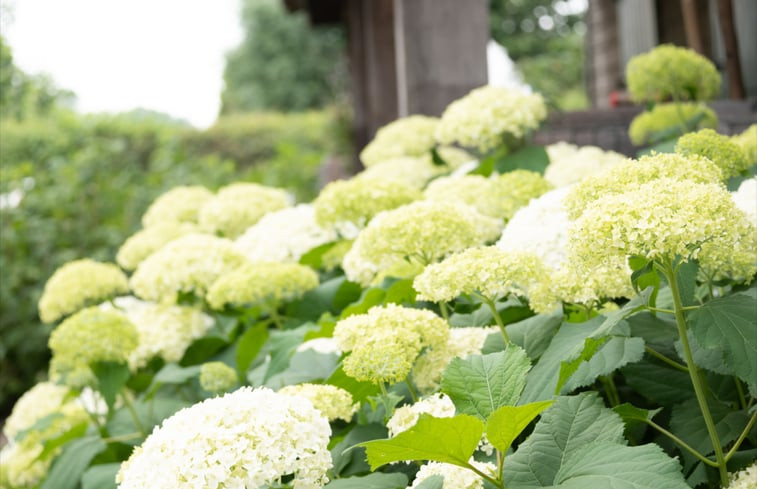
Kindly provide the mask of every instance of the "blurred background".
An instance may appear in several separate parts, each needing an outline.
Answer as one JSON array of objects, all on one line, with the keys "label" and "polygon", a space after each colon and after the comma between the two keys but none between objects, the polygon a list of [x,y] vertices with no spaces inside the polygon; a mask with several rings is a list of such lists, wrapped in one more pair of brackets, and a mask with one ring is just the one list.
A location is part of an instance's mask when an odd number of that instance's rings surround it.
[{"label": "blurred background", "polygon": [[628,122],[642,109],[627,103],[622,70],[629,58],[664,42],[689,46],[713,60],[724,78],[722,99],[711,105],[720,116],[721,132],[738,132],[755,120],[757,88],[757,1],[741,0],[467,0],[414,0],[113,0],[1,0],[0,15],[0,417],[6,415],[18,395],[46,373],[48,326],[39,323],[36,305],[46,279],[64,262],[83,257],[112,261],[119,245],[138,228],[141,215],[154,197],[176,185],[201,184],[213,189],[240,179],[288,188],[302,201],[312,200],[323,183],[358,170],[357,153],[381,126],[399,117],[416,113],[439,115],[449,102],[486,83],[542,92],[552,112],[545,127],[533,137],[542,144],[563,140],[634,154],[627,133]]}]

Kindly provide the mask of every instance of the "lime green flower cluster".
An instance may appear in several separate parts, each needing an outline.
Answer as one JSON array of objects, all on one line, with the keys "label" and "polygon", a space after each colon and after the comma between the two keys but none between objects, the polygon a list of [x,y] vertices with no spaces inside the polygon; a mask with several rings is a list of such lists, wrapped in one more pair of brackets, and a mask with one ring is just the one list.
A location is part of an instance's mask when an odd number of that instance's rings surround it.
[{"label": "lime green flower cluster", "polygon": [[360,159],[365,167],[370,167],[396,157],[411,156],[420,156],[430,151],[435,145],[434,133],[438,124],[439,118],[418,115],[412,115],[392,122],[378,130],[375,137],[360,153]]},{"label": "lime green flower cluster", "polygon": [[433,180],[425,190],[424,193],[426,200],[437,202],[455,202],[470,205],[483,215],[499,219],[503,219],[514,213],[513,204],[509,199],[509,195],[505,186],[500,184],[497,178],[488,178],[478,175],[466,175],[457,177],[444,177]]},{"label": "lime green flower cluster", "polygon": [[229,240],[201,234],[190,234],[172,241],[140,263],[130,281],[134,293],[141,298],[158,302],[176,303],[178,293],[193,293],[202,299],[208,289],[220,276],[233,271],[248,263],[247,258]]},{"label": "lime green flower cluster", "polygon": [[231,389],[237,384],[237,376],[236,371],[224,363],[219,361],[202,363],[199,380],[202,389],[214,394],[218,394]]},{"label": "lime green flower cluster", "polygon": [[383,179],[401,182],[414,188],[421,189],[433,178],[446,174],[475,159],[472,155],[465,151],[454,147],[444,146],[437,148],[438,155],[445,161],[444,165],[435,164],[430,153],[415,157],[395,157],[369,167],[357,175],[357,178],[374,179]]},{"label": "lime green flower cluster", "polygon": [[550,184],[557,188],[568,186],[590,176],[598,174],[606,169],[622,163],[627,159],[624,155],[611,151],[607,151],[595,146],[584,146],[580,147],[563,142],[560,142],[546,147],[550,162],[545,170],[544,177]]},{"label": "lime green flower cluster", "polygon": [[704,129],[697,132],[684,135],[678,140],[675,148],[676,152],[685,155],[697,155],[705,157],[714,163],[722,170],[724,180],[739,174],[747,169],[750,165],[742,149],[728,137],[721,135],[710,129]]},{"label": "lime green flower cluster", "polygon": [[321,192],[313,203],[317,223],[326,228],[334,228],[344,237],[350,239],[355,238],[360,229],[364,228],[371,219],[381,211],[393,209],[421,198],[421,193],[416,189],[396,181],[379,179],[354,178],[349,180],[336,181],[328,184]]},{"label": "lime green flower cluster", "polygon": [[52,352],[52,358],[50,366],[50,378],[61,379],[66,385],[76,388],[96,385],[96,380],[89,365],[98,362],[127,363],[130,355],[138,346],[138,333],[136,328],[123,314],[113,311],[106,311],[94,306],[83,310],[65,320],[52,332],[48,344]]},{"label": "lime green flower cluster", "polygon": [[169,242],[175,239],[190,233],[198,231],[197,227],[190,223],[186,223],[171,221],[166,221],[154,224],[137,232],[126,240],[119,249],[116,258],[117,263],[125,270],[134,270],[143,260]]},{"label": "lime green flower cluster", "polygon": [[38,304],[40,317],[43,322],[50,323],[79,310],[86,306],[95,304],[109,298],[125,293],[129,290],[127,277],[116,265],[94,261],[89,259],[83,259],[66,263],[55,272],[47,282]]},{"label": "lime green flower cluster", "polygon": [[280,303],[293,300],[300,297],[308,291],[318,286],[319,282],[317,274],[309,267],[293,263],[269,262],[258,262],[248,264],[238,269],[222,275],[210,288],[207,295],[207,300],[210,306],[215,309],[222,309],[228,305],[256,305],[268,308],[275,307]]},{"label": "lime green flower cluster", "polygon": [[239,182],[221,188],[215,196],[206,203],[199,211],[199,223],[202,229],[233,239],[241,235],[267,213],[288,207],[292,204],[293,199],[286,191],[253,183]]},{"label": "lime green flower cluster", "polygon": [[508,209],[505,215],[506,220],[512,218],[517,210],[527,205],[531,199],[536,198],[544,194],[550,190],[552,186],[543,176],[536,172],[520,169],[505,173],[496,178],[497,182],[506,192],[508,204]]},{"label": "lime green flower cluster", "polygon": [[736,207],[723,184],[705,183],[667,178],[660,178],[629,189],[623,193],[609,193],[592,202],[575,222],[569,240],[569,252],[573,261],[588,269],[593,269],[611,260],[639,254],[649,259],[672,260],[678,255],[685,259],[698,259],[703,271],[709,276],[750,281],[757,269],[754,258],[757,251],[757,232],[744,213]]},{"label": "lime green flower cluster", "polygon": [[374,279],[386,276],[408,277],[416,275],[423,266],[440,260],[450,254],[495,240],[501,232],[503,222],[480,214],[470,206],[457,203],[420,201],[382,213],[372,220],[366,229],[362,231],[345,257],[342,265],[348,278],[363,284],[370,284]]},{"label": "lime green flower cluster", "polygon": [[494,246],[479,248],[472,248],[451,256],[440,263],[428,265],[421,274],[414,279],[413,286],[418,292],[417,299],[438,302],[449,301],[461,295],[479,295],[489,300],[494,300],[510,295],[528,298],[532,308],[539,313],[553,310],[555,302],[549,292],[549,270],[537,256],[528,252],[516,251],[504,251]]},{"label": "lime green flower cluster", "polygon": [[[655,105],[652,110],[643,112],[634,118],[629,127],[629,137],[634,145],[653,144],[665,139],[658,135],[668,129],[679,127],[681,134],[691,129],[712,128],[717,127],[718,119],[714,111],[705,105],[697,103],[669,103]],[[694,127],[686,127],[686,122],[700,118]]]},{"label": "lime green flower cluster", "polygon": [[485,86],[473,90],[467,95],[453,102],[445,109],[436,131],[436,140],[442,144],[458,143],[465,147],[474,148],[483,153],[495,148],[509,140],[524,138],[528,131],[536,129],[547,113],[543,98],[538,94],[528,94],[516,90],[491,86]]},{"label": "lime green flower cluster", "polygon": [[277,393],[292,396],[303,397],[311,402],[313,406],[331,421],[341,419],[349,423],[360,405],[360,403],[355,403],[351,394],[343,388],[325,384],[318,384],[304,383],[296,385],[288,385],[279,390]]},{"label": "lime green flower cluster", "polygon": [[575,263],[569,260],[557,271],[551,276],[551,293],[556,299],[565,303],[576,304],[581,304],[594,307],[600,305],[604,299],[613,298],[632,298],[635,294],[630,278],[632,273],[625,256],[616,255],[608,258],[602,263],[593,263],[590,268],[581,263]]},{"label": "lime green flower cluster", "polygon": [[424,393],[437,392],[444,370],[452,359],[458,357],[464,358],[469,355],[480,354],[487,337],[494,333],[498,334],[498,327],[461,327],[457,328],[451,328],[449,338],[445,347],[425,351],[416,361],[412,373],[414,383],[419,390]]},{"label": "lime green flower cluster", "polygon": [[[86,422],[89,418],[87,413],[68,388],[48,382],[42,382],[37,384],[24,394],[16,403],[3,428],[3,432],[9,443],[0,452],[0,488],[35,488],[47,474],[53,460],[62,450],[62,446],[45,452],[45,444],[69,431],[72,427]],[[44,418],[49,418],[50,422],[33,427]]]},{"label": "lime green flower cluster", "polygon": [[564,205],[569,217],[573,219],[578,218],[586,207],[599,198],[611,194],[624,193],[630,189],[636,188],[641,184],[657,179],[664,178],[679,180],[688,180],[698,183],[719,183],[723,178],[722,170],[706,158],[694,155],[686,156],[670,153],[660,153],[641,157],[638,161],[629,159],[626,163],[614,167],[599,175],[585,179],[571,190],[565,198]]},{"label": "lime green flower cluster", "polygon": [[731,140],[741,148],[745,155],[747,162],[750,166],[757,164],[757,124],[753,124],[743,132],[732,137]]},{"label": "lime green flower cluster", "polygon": [[172,189],[158,197],[150,206],[142,218],[142,223],[144,227],[150,227],[159,223],[169,222],[180,223],[197,223],[200,208],[213,197],[212,192],[206,188],[201,186],[180,186]]},{"label": "lime green flower cluster", "polygon": [[646,53],[633,57],[626,66],[626,78],[631,99],[638,103],[649,101],[656,102],[672,99],[677,101],[690,100],[709,100],[717,95],[720,88],[721,78],[715,66],[706,58],[689,49],[677,47],[669,44],[663,44]]},{"label": "lime green flower cluster", "polygon": [[449,325],[431,311],[409,308],[390,304],[382,307],[373,307],[365,314],[351,316],[338,322],[334,331],[334,339],[342,351],[351,351],[350,355],[344,359],[343,367],[346,374],[360,381],[369,381],[375,383],[396,383],[406,379],[412,368],[413,364],[423,348],[435,349],[445,347],[449,337]]}]

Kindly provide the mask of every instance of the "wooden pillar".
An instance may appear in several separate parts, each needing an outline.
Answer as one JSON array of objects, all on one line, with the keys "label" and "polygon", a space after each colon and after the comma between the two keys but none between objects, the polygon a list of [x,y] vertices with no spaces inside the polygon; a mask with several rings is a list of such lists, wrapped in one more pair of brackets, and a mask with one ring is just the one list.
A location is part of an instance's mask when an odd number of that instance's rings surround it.
[{"label": "wooden pillar", "polygon": [[400,117],[415,114],[439,115],[450,102],[466,94],[472,89],[487,83],[486,47],[489,37],[488,0],[470,0],[463,2],[456,0],[394,0],[394,29],[395,39],[398,113]]},{"label": "wooden pillar", "polygon": [[589,91],[593,106],[599,108],[610,108],[610,93],[618,88],[621,77],[622,68],[619,59],[618,28],[615,0],[590,0],[588,16],[590,39],[590,49],[587,55],[590,59]]}]

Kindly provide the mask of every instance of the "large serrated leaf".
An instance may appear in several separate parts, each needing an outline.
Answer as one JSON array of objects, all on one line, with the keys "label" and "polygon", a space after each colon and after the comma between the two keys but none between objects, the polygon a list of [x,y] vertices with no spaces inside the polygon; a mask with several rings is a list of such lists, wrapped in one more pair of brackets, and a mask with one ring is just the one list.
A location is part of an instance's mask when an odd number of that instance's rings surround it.
[{"label": "large serrated leaf", "polygon": [[425,479],[419,484],[414,486],[414,489],[444,489],[444,476],[439,474],[435,474]]},{"label": "large serrated leaf", "polygon": [[757,325],[757,300],[754,296],[754,288],[749,291],[735,294],[721,298],[715,299],[705,304],[691,314],[691,329],[702,347],[707,348],[719,347],[723,349],[723,361],[732,369],[735,374],[749,385],[753,395],[757,393],[757,365]]},{"label": "large serrated leaf", "polygon": [[115,479],[116,475],[120,469],[121,463],[110,463],[91,466],[82,475],[81,482],[82,489],[115,489],[117,486]]},{"label": "large serrated leaf", "polygon": [[491,414],[487,420],[486,429],[486,436],[491,445],[503,453],[507,452],[513,442],[517,437],[542,411],[552,405],[553,401],[543,401],[535,403],[528,404],[521,406],[502,406]]},{"label": "large serrated leaf", "polygon": [[458,358],[453,359],[444,371],[440,389],[451,398],[459,413],[474,415],[483,420],[487,419],[492,412],[502,406],[516,404],[525,385],[528,372],[530,368],[530,362],[524,350],[512,344],[503,352],[492,353],[487,355],[473,355],[464,359]]},{"label": "large serrated leaf", "polygon": [[84,472],[94,457],[106,448],[105,442],[98,436],[90,436],[74,440],[64,446],[62,453],[57,457],[40,489],[73,489],[77,487]]},{"label": "large serrated leaf", "polygon": [[238,375],[243,378],[249,367],[260,351],[268,338],[268,332],[267,323],[260,322],[250,328],[237,340],[236,347],[235,357]]},{"label": "large serrated leaf", "polygon": [[423,413],[414,426],[391,439],[370,441],[359,445],[366,448],[367,458],[372,470],[391,462],[418,460],[428,460],[452,464],[465,467],[479,443],[485,426],[482,421],[475,417],[463,414],[448,418],[436,418]]},{"label": "large serrated leaf", "polygon": [[98,362],[90,366],[98,381],[97,387],[108,407],[109,413],[113,409],[118,393],[122,390],[130,376],[129,366],[124,363],[108,362]]},{"label": "large serrated leaf", "polygon": [[592,384],[600,376],[608,375],[627,364],[640,361],[644,354],[644,342],[642,338],[612,337],[587,361],[580,364],[575,373],[568,379],[561,392],[565,393],[570,392],[578,388]]},{"label": "large serrated leaf", "polygon": [[555,477],[555,489],[586,489],[601,488],[624,489],[689,489],[681,473],[680,467],[676,460],[667,456],[659,446],[652,444],[632,447],[606,442],[595,442],[583,447],[569,456]]},{"label": "large serrated leaf", "polygon": [[384,439],[387,435],[387,429],[383,424],[375,423],[371,423],[363,425],[358,425],[351,429],[342,440],[331,449],[331,455],[333,463],[332,472],[342,477],[359,473],[365,473],[369,471],[369,467],[365,461],[365,452],[364,448],[356,446],[358,443],[378,439]]},{"label": "large serrated leaf", "polygon": [[404,489],[408,482],[407,476],[401,473],[374,473],[364,476],[358,476],[334,480],[327,484],[323,489]]},{"label": "large serrated leaf", "polygon": [[554,405],[542,413],[541,419],[528,439],[519,446],[517,451],[506,459],[504,466],[505,487],[517,488],[545,487],[553,485],[557,474],[567,458],[584,446],[593,442],[607,442],[621,444],[625,442],[623,437],[624,425],[619,416],[603,406],[602,402],[595,392],[574,396],[558,398]]}]

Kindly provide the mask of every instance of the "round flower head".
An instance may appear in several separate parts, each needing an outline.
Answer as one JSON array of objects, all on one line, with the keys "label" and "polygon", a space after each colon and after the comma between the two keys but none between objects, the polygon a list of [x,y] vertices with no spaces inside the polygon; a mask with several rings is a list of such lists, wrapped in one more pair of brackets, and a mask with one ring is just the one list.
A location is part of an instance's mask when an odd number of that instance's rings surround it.
[{"label": "round flower head", "polygon": [[644,184],[627,192],[607,195],[591,203],[574,224],[569,240],[571,261],[589,268],[602,265],[613,258],[641,255],[651,259],[672,259],[678,255],[686,259],[698,259],[703,271],[710,276],[731,278],[735,280],[750,280],[757,269],[754,258],[757,251],[757,232],[744,213],[736,207],[726,189],[721,184],[706,184],[662,178]]},{"label": "round flower head", "polygon": [[229,390],[237,384],[237,375],[234,369],[224,363],[219,361],[203,363],[200,370],[200,376],[199,380],[202,388],[207,391],[216,394]]},{"label": "round flower head", "polygon": [[414,279],[413,286],[418,292],[417,299],[438,302],[446,302],[464,294],[476,294],[491,300],[511,295],[522,297],[528,297],[532,308],[539,312],[547,312],[553,308],[553,301],[549,295],[548,284],[549,270],[536,255],[521,251],[506,252],[494,246],[480,248],[472,248],[447,258],[440,263],[428,265],[421,274]]},{"label": "round flower head", "polygon": [[536,129],[547,113],[543,98],[538,94],[529,94],[516,90],[491,86],[485,86],[473,90],[467,95],[451,103],[445,110],[436,131],[436,140],[442,144],[458,143],[465,147],[474,148],[483,153],[511,140],[521,139],[530,130]]},{"label": "round flower head", "polygon": [[45,285],[44,290],[39,302],[39,312],[41,320],[46,323],[50,323],[90,305],[97,303],[103,300],[128,291],[128,279],[116,265],[98,262],[88,259],[83,259],[67,263],[58,269],[50,278]]},{"label": "round flower head", "polygon": [[738,472],[729,475],[730,482],[726,489],[753,489],[757,487],[757,460],[749,466]]},{"label": "round flower head", "polygon": [[319,282],[317,274],[309,267],[292,263],[270,263],[261,262],[248,264],[238,269],[221,276],[210,288],[207,295],[208,304],[215,309],[222,309],[227,305],[257,305],[269,307],[276,307],[279,303],[293,300],[300,297],[308,291],[318,286]]},{"label": "round flower head", "polygon": [[753,124],[743,132],[732,137],[731,140],[741,148],[746,158],[747,163],[749,166],[757,164],[757,124]]},{"label": "round flower head", "polygon": [[334,331],[334,339],[342,351],[351,351],[351,355],[344,360],[343,368],[346,374],[360,381],[370,381],[376,383],[394,383],[404,380],[410,371],[413,363],[424,346],[432,349],[443,348],[449,336],[449,328],[447,323],[430,311],[410,308],[390,304],[383,307],[373,307],[365,314],[355,315],[338,321]]},{"label": "round flower head", "polygon": [[341,419],[349,423],[359,407],[359,403],[354,402],[351,394],[347,391],[339,387],[323,384],[315,384],[305,383],[303,384],[286,386],[278,391],[281,394],[302,397],[309,400],[317,410],[318,410],[331,421]]},{"label": "round flower head", "polygon": [[635,102],[675,100],[710,100],[719,93],[721,80],[718,72],[712,62],[692,50],[665,44],[657,47],[648,52],[631,58],[626,67],[626,78],[631,99]]},{"label": "round flower head", "polygon": [[507,211],[504,218],[510,219],[518,209],[528,204],[531,199],[538,197],[551,189],[551,185],[538,173],[526,170],[515,170],[503,174],[495,178],[498,183],[506,194],[507,206]]},{"label": "round flower head", "polygon": [[143,260],[169,242],[184,235],[197,231],[196,226],[189,223],[167,221],[158,223],[146,228],[142,229],[127,239],[119,249],[116,258],[117,263],[125,270],[134,270]]},{"label": "round flower head", "polygon": [[[53,460],[62,450],[62,446],[45,453],[45,443],[64,434],[77,425],[87,422],[89,416],[68,388],[47,382],[42,382],[34,386],[17,401],[3,428],[8,444],[0,452],[0,487],[19,488],[36,487],[47,474]],[[35,424],[47,417],[49,422],[41,424],[38,429],[33,429]]]},{"label": "round flower head", "polygon": [[481,215],[470,206],[457,203],[420,201],[380,214],[359,235],[342,264],[348,279],[369,285],[377,276],[412,276],[420,272],[421,267],[439,260],[450,254],[494,240],[499,236],[503,221]]},{"label": "round flower head", "polygon": [[595,146],[588,146],[576,147],[572,152],[566,151],[564,147],[557,145],[573,146],[565,143],[560,143],[551,146],[555,148],[550,151],[550,147],[546,148],[550,158],[550,163],[545,170],[544,177],[553,187],[564,187],[580,181],[586,177],[596,175],[606,169],[623,163],[627,159],[624,155],[611,151],[605,151]]},{"label": "round flower head", "polygon": [[439,120],[437,118],[419,115],[414,115],[399,119],[379,129],[374,138],[360,153],[360,159],[365,167],[370,167],[383,162],[392,158],[407,156],[421,156],[435,146],[434,133]]},{"label": "round flower head", "polygon": [[266,388],[253,389],[245,386],[232,393],[210,399],[181,410],[165,420],[122,465],[116,477],[119,489],[171,489],[189,487],[256,488],[277,484],[284,476],[293,475],[293,489],[317,489],[328,483],[326,472],[332,465],[328,444],[331,431],[327,420],[307,399],[278,394]]},{"label": "round flower head", "polygon": [[390,437],[394,437],[416,425],[421,414],[428,414],[437,418],[444,418],[453,417],[457,411],[452,401],[447,395],[440,393],[436,393],[420,400],[410,405],[402,406],[396,409],[387,423],[386,423]]},{"label": "round flower head", "polygon": [[153,358],[157,356],[162,358],[167,362],[179,362],[183,356],[186,350],[193,341],[203,336],[214,324],[213,319],[195,308],[191,307],[145,302],[133,297],[121,297],[114,300],[114,304],[106,303],[99,305],[103,310],[115,310],[124,314],[136,327],[139,339],[137,348],[133,350],[129,357],[129,365],[133,371],[144,366]]},{"label": "round flower head", "polygon": [[74,388],[94,385],[96,381],[90,365],[97,362],[127,363],[130,355],[138,343],[138,334],[136,328],[124,315],[114,311],[104,311],[94,306],[83,310],[70,317],[60,324],[52,333],[49,340],[49,347],[53,353],[50,368],[50,377],[54,379],[62,379],[65,384]]},{"label": "round flower head", "polygon": [[626,257],[617,255],[608,257],[602,262],[593,262],[591,267],[568,261],[550,277],[551,293],[556,299],[565,303],[580,304],[591,306],[599,306],[605,299],[624,298],[632,298],[635,294],[630,278],[632,273]]},{"label": "round flower head", "polygon": [[142,218],[142,223],[144,227],[149,227],[157,224],[166,222],[183,223],[198,223],[198,213],[201,207],[214,196],[211,191],[201,186],[180,186],[172,189],[158,197],[150,206]]},{"label": "round flower head", "polygon": [[[443,480],[442,489],[484,489],[484,479],[469,469],[451,464],[436,462],[429,462],[421,467],[417,473],[413,482],[409,489],[413,489],[418,487],[427,479],[435,475],[443,475]],[[495,464],[485,462],[479,462],[471,459],[470,463],[480,471],[494,477],[497,473]]]},{"label": "round flower head", "polygon": [[690,133],[683,136],[676,142],[675,152],[688,156],[695,155],[706,157],[714,163],[722,170],[724,179],[740,174],[750,166],[741,148],[726,136],[721,135],[710,129],[704,129],[694,133]]},{"label": "round flower head", "polygon": [[609,194],[623,193],[640,185],[661,178],[680,180],[687,180],[698,183],[716,183],[722,181],[722,172],[716,165],[706,158],[699,156],[685,156],[669,153],[660,153],[641,157],[638,161],[629,160],[625,163],[611,168],[599,175],[588,178],[578,184],[574,188],[565,198],[565,207],[571,219],[575,219],[580,216],[583,210],[594,201]]},{"label": "round flower head", "polygon": [[443,202],[457,202],[474,207],[480,214],[503,220],[512,209],[504,186],[498,184],[497,180],[488,178],[478,175],[466,175],[457,177],[442,177],[431,182],[424,192],[425,198],[430,201]]},{"label": "round flower head", "polygon": [[337,239],[336,233],[317,224],[315,220],[315,212],[312,205],[302,204],[296,206],[272,212],[267,214],[235,241],[234,246],[252,261],[263,261],[296,262],[306,253],[312,249]]},{"label": "round flower head", "polygon": [[413,369],[413,380],[417,388],[422,392],[427,393],[437,390],[444,370],[452,359],[458,357],[464,358],[469,355],[480,354],[486,339],[492,333],[498,333],[498,327],[466,327],[462,328],[451,328],[449,338],[445,347],[426,351],[418,358]]},{"label": "round flower head", "polygon": [[290,206],[292,201],[290,194],[283,190],[264,186],[253,183],[234,183],[220,189],[216,195],[202,206],[199,212],[199,225],[208,232],[217,233],[225,237],[233,239],[241,235],[251,226],[260,220],[265,214]]},{"label": "round flower head", "polygon": [[[667,104],[658,104],[650,111],[642,112],[633,119],[629,127],[629,137],[634,145],[653,144],[676,135],[668,133],[670,129],[679,128],[679,134],[687,132],[691,129],[712,128],[717,127],[718,119],[714,111],[705,105],[696,103],[671,103]],[[695,127],[691,128],[686,124],[697,119]]]},{"label": "round flower head", "polygon": [[421,198],[420,192],[410,186],[390,180],[355,178],[348,180],[337,181],[328,184],[321,192],[313,203],[317,223],[323,227],[334,228],[345,238],[354,239],[359,231],[376,215],[382,211],[393,209]]},{"label": "round flower head", "polygon": [[750,222],[757,226],[757,177],[753,177],[742,182],[736,192],[731,193],[731,196],[735,204],[738,208],[746,213]]},{"label": "round flower head", "polygon": [[193,293],[199,297],[203,297],[210,286],[221,276],[237,269],[248,262],[247,258],[235,249],[231,241],[213,236],[200,234],[190,234],[172,241],[140,263],[131,278],[130,283],[136,295],[144,299],[161,302],[175,303],[179,293]]},{"label": "round flower head", "polygon": [[435,163],[430,153],[415,157],[397,157],[383,161],[379,164],[367,168],[356,176],[357,178],[366,179],[380,179],[398,181],[417,189],[423,188],[428,182],[434,178],[448,173],[471,161],[476,159],[468,153],[460,149],[452,147],[438,147],[436,151],[445,164],[442,165]]}]

